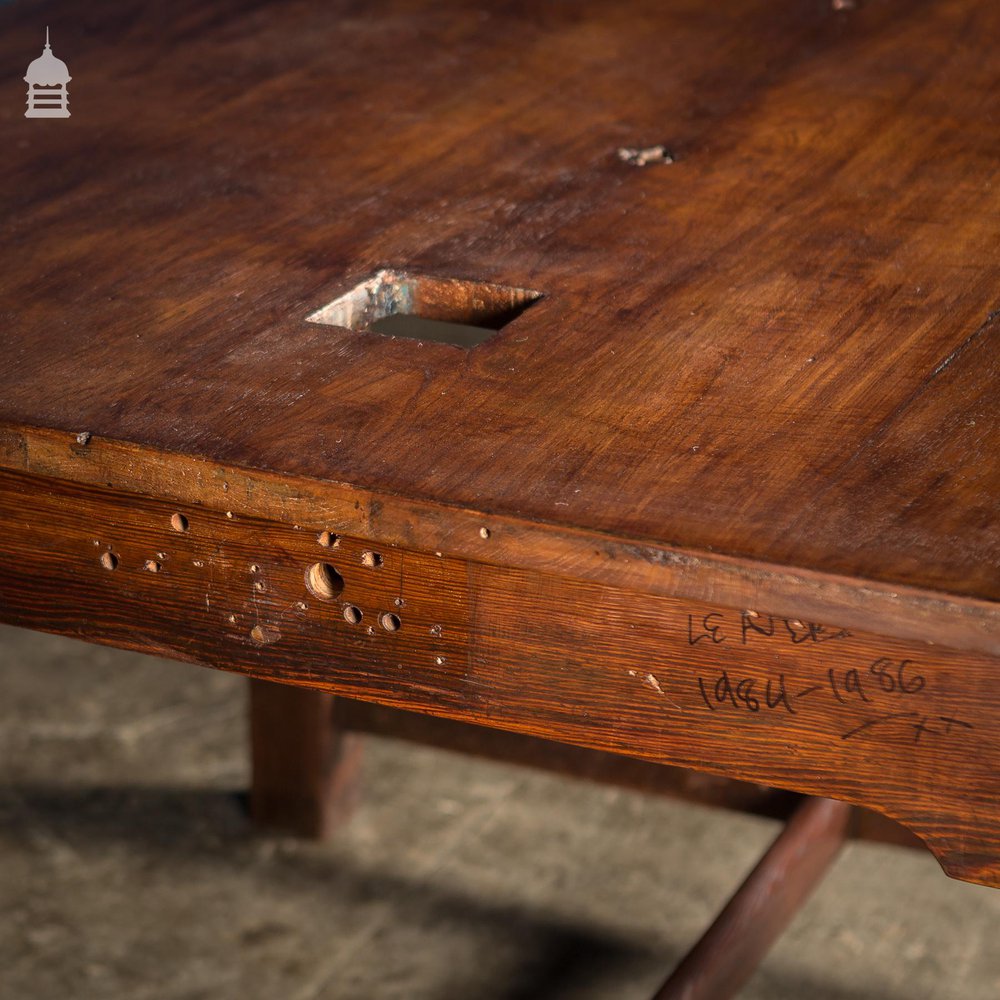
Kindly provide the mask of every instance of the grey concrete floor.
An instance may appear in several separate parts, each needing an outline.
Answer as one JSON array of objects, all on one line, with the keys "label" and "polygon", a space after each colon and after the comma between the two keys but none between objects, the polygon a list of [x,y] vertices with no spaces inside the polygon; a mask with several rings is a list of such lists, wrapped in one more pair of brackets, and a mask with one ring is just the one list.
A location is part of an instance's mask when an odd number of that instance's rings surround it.
[{"label": "grey concrete floor", "polygon": [[[366,748],[365,798],[356,815],[329,845],[258,836],[243,815],[237,793],[248,785],[244,683],[232,675],[0,627],[0,908],[0,995],[6,1000],[174,998],[326,1000],[477,997],[487,1000],[647,998],[772,838],[777,826],[767,821],[680,804],[385,740],[371,740]],[[929,856],[897,848],[853,844],[742,993],[749,1000],[846,1000],[857,997],[993,999],[1000,996],[1000,892],[949,881]]]}]

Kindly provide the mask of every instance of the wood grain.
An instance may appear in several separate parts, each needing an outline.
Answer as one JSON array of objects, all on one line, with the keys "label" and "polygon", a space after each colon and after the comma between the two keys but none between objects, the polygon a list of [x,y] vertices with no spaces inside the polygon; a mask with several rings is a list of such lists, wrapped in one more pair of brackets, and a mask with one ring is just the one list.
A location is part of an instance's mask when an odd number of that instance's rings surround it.
[{"label": "wood grain", "polygon": [[427,550],[508,567],[551,572],[652,593],[762,609],[781,615],[835,621],[860,629],[1000,655],[1000,610],[996,603],[908,587],[859,580],[819,572],[667,546],[418,501],[329,482],[304,481],[94,437],[89,432],[71,433],[0,425],[0,467],[198,505],[221,512],[288,522],[313,531],[332,530],[377,543]]},{"label": "wood grain", "polygon": [[352,813],[358,799],[361,744],[358,737],[346,734],[333,724],[334,698],[326,693],[254,679],[249,682],[249,710],[252,779],[249,800],[250,812],[255,824],[308,838],[325,839]]},{"label": "wood grain", "polygon": [[[338,697],[333,711],[336,727],[354,733],[377,734],[514,764],[548,770],[573,778],[614,785],[710,807],[730,809],[788,821],[802,801],[802,796],[782,790],[605,751],[599,751],[514,732]],[[923,849],[923,843],[911,832],[880,813],[856,807],[852,811],[850,834],[853,838]]]},{"label": "wood grain", "polygon": [[[735,0],[721,13],[694,1],[501,5],[483,11],[459,4],[281,4],[181,2],[154,12],[138,2],[96,0],[83,12],[66,0],[45,5],[56,49],[71,67],[71,120],[0,119],[5,260],[0,279],[0,419],[9,426],[79,432],[134,445],[138,468],[166,454],[283,476],[287,493],[338,483],[348,495],[397,497],[416,518],[460,530],[466,512],[516,520],[563,538],[566,531],[716,560],[735,559],[838,581],[861,607],[868,589],[897,595],[904,636],[940,640],[905,595],[944,602],[947,620],[972,607],[995,652],[1000,546],[997,533],[998,191],[997,4],[991,0],[885,0],[838,12],[822,2],[775,9],[763,0]],[[382,267],[537,289],[546,297],[472,352],[310,324],[304,318]],[[21,71],[40,46],[40,23],[12,5],[0,10],[0,53],[9,108],[21,101]],[[617,151],[664,143],[675,162],[633,167]],[[726,572],[712,570],[697,581],[703,598],[728,600]],[[797,597],[788,581],[774,585],[770,608],[791,614]],[[277,496],[265,489],[243,499],[263,517]]]},{"label": "wood grain", "polygon": [[[69,120],[0,119],[0,470],[0,619],[394,706],[873,807],[914,830],[955,877],[1000,885],[1000,531],[998,157],[1000,6],[990,0],[873,0],[851,9],[735,0],[719,10],[693,1],[469,5],[387,1],[368,5],[185,0],[154,10],[136,0],[51,1],[37,20],[15,5],[0,7],[0,89],[10,110],[23,99],[22,67],[38,54],[44,22],[72,74]],[[309,316],[380,271],[536,290],[542,298],[472,351],[307,322]],[[335,566],[344,592],[317,593],[315,564]],[[642,165],[619,151],[661,146],[671,154]]]},{"label": "wood grain", "polygon": [[[223,514],[46,478],[0,474],[0,619],[395,706],[811,794],[828,795],[875,809],[903,823],[924,840],[952,876],[1000,886],[1000,732],[995,659],[979,654],[721,606],[678,600],[551,574],[522,571],[399,547],[372,549],[367,540],[316,534],[301,527]],[[309,569],[317,563],[332,566],[344,584],[333,596],[311,592]],[[386,613],[398,616],[398,627],[385,628]]]}]

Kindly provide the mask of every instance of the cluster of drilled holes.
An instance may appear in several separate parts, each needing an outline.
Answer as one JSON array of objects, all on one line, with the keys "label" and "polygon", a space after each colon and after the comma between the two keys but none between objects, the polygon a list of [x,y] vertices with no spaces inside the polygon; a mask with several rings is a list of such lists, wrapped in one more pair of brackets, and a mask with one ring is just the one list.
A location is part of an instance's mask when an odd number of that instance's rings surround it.
[{"label": "cluster of drilled holes", "polygon": [[[401,627],[402,623],[400,617],[392,612],[383,612],[378,614],[378,623],[385,632],[397,632]],[[352,625],[358,625],[362,623],[364,616],[363,611],[355,605],[348,604],[344,606],[342,613],[345,621]],[[374,629],[369,628],[369,633],[374,634]]]},{"label": "cluster of drilled holes", "polygon": [[318,562],[312,565],[307,569],[305,578],[307,588],[312,595],[320,600],[331,601],[337,598],[344,589],[344,579],[333,566],[327,563]]},{"label": "cluster of drilled holes", "polygon": [[[344,580],[338,571],[328,563],[318,562],[308,567],[305,578],[307,589],[316,598],[326,601],[335,600],[344,590]],[[393,612],[383,612],[378,615],[379,626],[386,632],[397,632],[401,627],[401,618]],[[361,555],[361,563],[369,568],[380,568],[383,564],[383,555],[366,549]],[[343,609],[343,617],[349,623],[355,625],[362,623],[364,615],[360,608],[354,605],[346,605]],[[256,642],[274,641],[277,637],[277,630],[258,626],[251,633]],[[187,517],[178,511],[170,517],[171,528],[180,533],[188,532],[190,526]],[[112,551],[106,551],[99,558],[100,565],[111,572],[119,566],[119,558]],[[333,548],[339,545],[339,537],[328,531],[322,531],[316,538],[322,547]],[[162,566],[157,560],[149,559],[144,562],[144,570],[157,574]],[[255,574],[261,570],[259,564],[251,564],[250,573]],[[261,590],[265,589],[264,583],[256,582],[254,586]],[[404,603],[402,599],[395,599],[396,607],[402,607]]]},{"label": "cluster of drilled holes", "polygon": [[[318,562],[311,565],[306,571],[305,578],[307,588],[312,595],[324,601],[332,601],[341,595],[344,589],[344,578],[330,563]],[[399,615],[393,612],[380,612],[377,617],[378,623],[384,631],[392,633],[399,630],[402,624]],[[342,607],[343,620],[352,625],[360,625],[365,617],[361,608],[353,604],[347,604]],[[376,568],[383,565],[383,555],[366,549],[361,555],[362,564],[370,568]],[[330,532],[322,532],[318,537],[319,543],[325,547],[335,547],[340,540]],[[397,607],[403,607],[402,598],[395,601]],[[370,627],[369,631],[374,635],[374,629]]]},{"label": "cluster of drilled holes", "polygon": [[[106,551],[100,555],[99,560],[100,565],[108,571],[112,571],[118,568],[119,564],[119,557],[111,551]],[[143,570],[152,573],[159,573],[162,567],[160,562],[154,559],[146,559],[143,564]]]},{"label": "cluster of drilled holes", "polygon": [[[118,568],[120,560],[116,554],[109,550],[102,553],[99,557],[99,563],[105,570],[113,571]],[[170,519],[170,525],[176,532],[183,533],[189,531],[189,523],[187,517],[179,512],[175,512]],[[162,566],[162,560],[166,558],[166,552],[158,552],[155,559],[146,559],[143,564],[143,570],[152,573],[160,573]],[[204,565],[196,560],[195,566]],[[99,541],[95,540],[94,544],[99,545]]]}]

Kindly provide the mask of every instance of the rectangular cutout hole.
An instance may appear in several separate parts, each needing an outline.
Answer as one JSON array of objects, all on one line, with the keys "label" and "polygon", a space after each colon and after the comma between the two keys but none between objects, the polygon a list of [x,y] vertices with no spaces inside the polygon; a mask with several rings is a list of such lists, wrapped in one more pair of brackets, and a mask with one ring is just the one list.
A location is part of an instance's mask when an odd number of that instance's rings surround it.
[{"label": "rectangular cutout hole", "polygon": [[441,279],[384,269],[307,317],[307,321],[413,340],[441,342],[468,349],[486,341],[505,325],[541,298],[541,293],[529,289],[456,279]]}]

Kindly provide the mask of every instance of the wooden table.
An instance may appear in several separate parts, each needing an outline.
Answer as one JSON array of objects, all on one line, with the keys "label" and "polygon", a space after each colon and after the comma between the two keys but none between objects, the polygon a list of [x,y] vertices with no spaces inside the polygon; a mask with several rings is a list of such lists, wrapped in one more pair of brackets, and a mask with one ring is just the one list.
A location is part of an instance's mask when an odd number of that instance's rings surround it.
[{"label": "wooden table", "polygon": [[[0,285],[0,619],[378,703],[863,805],[897,820],[922,838],[950,876],[1000,887],[1000,658],[998,476],[1000,6],[991,0],[735,3],[387,4],[120,3],[55,1],[41,15],[19,3],[1,8],[3,265]],[[47,19],[54,53],[68,63],[70,119],[25,120],[19,68],[39,53]],[[478,327],[476,347],[390,335],[398,313]]]}]

